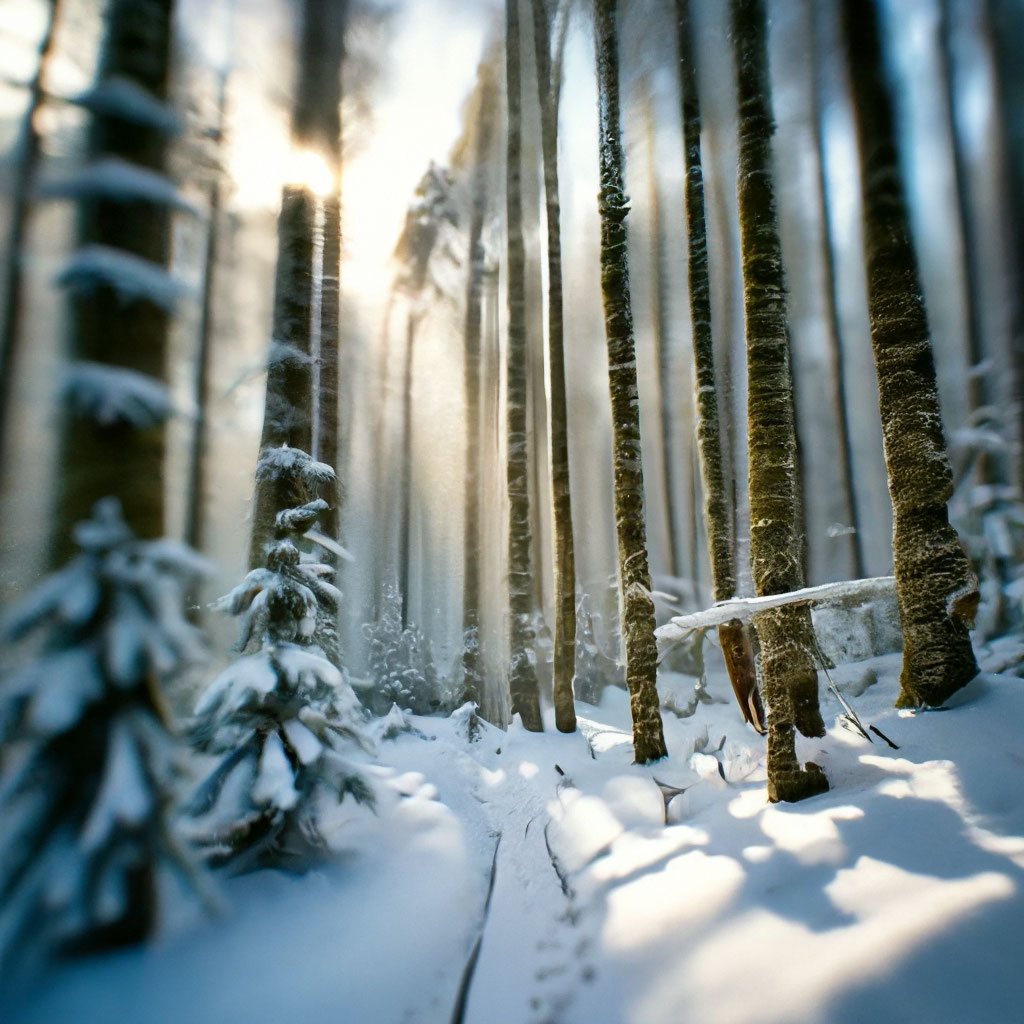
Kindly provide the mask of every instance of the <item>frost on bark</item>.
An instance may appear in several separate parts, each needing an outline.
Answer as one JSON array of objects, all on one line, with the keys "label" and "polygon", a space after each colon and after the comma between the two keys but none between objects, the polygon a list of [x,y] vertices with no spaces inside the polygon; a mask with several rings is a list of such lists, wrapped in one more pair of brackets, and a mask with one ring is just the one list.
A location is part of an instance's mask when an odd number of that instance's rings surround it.
[{"label": "frost on bark", "polygon": [[[748,433],[752,571],[758,596],[781,593],[803,587],[798,503],[797,448],[782,259],[771,165],[771,118],[765,13],[762,0],[732,0],[732,22],[736,61],[739,109],[738,194],[741,234],[748,375]],[[814,637],[807,607],[788,607],[760,613],[753,621],[760,641],[762,664],[762,693],[768,708],[768,787],[770,800],[798,800],[828,789],[825,775],[813,765],[802,771],[795,753],[795,729],[808,736],[825,735],[819,707]]]},{"label": "frost on bark", "polygon": [[891,103],[884,80],[875,4],[869,0],[845,0],[842,7],[859,145],[869,313],[879,392],[885,458],[894,516],[894,564],[904,644],[904,656],[897,707],[940,704],[978,674],[969,634],[978,600],[977,582],[957,535],[948,520],[947,503],[952,493],[952,475],[943,437],[930,336],[899,170]]},{"label": "frost on bark", "polygon": [[471,170],[472,203],[468,239],[469,264],[464,332],[464,393],[466,414],[464,526],[463,647],[463,702],[471,701],[481,706],[484,682],[480,642],[480,553],[481,404],[481,349],[483,300],[486,265],[486,248],[483,236],[484,223],[488,210],[489,161],[491,157],[494,137],[493,129],[498,103],[498,86],[493,66],[487,61],[480,66],[477,95],[479,106],[476,119],[474,154]]},{"label": "frost on bark", "polygon": [[[710,283],[700,134],[701,122],[689,0],[676,0],[684,152],[686,221],[688,236],[688,278],[695,372],[695,402],[697,438],[704,498],[704,511],[715,602],[734,597],[736,586],[732,509],[724,478],[721,428],[716,384],[711,317]],[[737,621],[719,626],[719,639],[732,687],[745,721],[749,722],[759,732],[764,732],[763,711],[757,687],[751,642],[747,628]]]},{"label": "frost on bark", "polygon": [[[60,469],[51,553],[54,567],[63,564],[73,553],[73,524],[88,519],[95,502],[108,495],[118,498],[130,527],[144,540],[164,534],[164,474],[165,432],[162,418],[142,425],[123,416],[102,422],[65,402],[60,429]],[[94,286],[74,290],[71,300],[69,360],[119,367],[163,383],[167,379],[166,354],[170,304],[153,295],[137,295],[130,299],[119,293],[112,280],[99,280]],[[161,104],[167,100],[172,39],[172,0],[112,0],[108,7],[97,85],[123,78]],[[152,268],[165,272],[170,256],[170,210],[166,203],[136,197],[91,195],[80,199],[78,241],[82,247],[102,246],[144,260]],[[93,159],[116,158],[155,173],[165,172],[170,122],[142,121],[95,111],[88,136],[88,153]]]},{"label": "frost on bark", "polygon": [[625,193],[620,118],[618,46],[616,0],[595,0],[599,125],[601,247],[601,275],[613,424],[614,490],[620,600],[626,664],[626,681],[630,695],[636,763],[646,763],[667,755],[656,687],[657,649],[654,635],[655,621],[645,536],[644,493],[635,348],[630,298],[625,219],[629,208]]},{"label": "frost on bark", "polygon": [[561,732],[574,732],[576,724],[573,690],[576,638],[575,572],[570,480],[565,367],[558,160],[558,119],[561,84],[561,50],[564,44],[566,19],[563,11],[554,62],[551,55],[552,30],[552,1],[557,8],[558,0],[531,0],[541,125],[541,136],[546,214],[548,277],[548,343],[550,383],[550,448],[554,554],[555,609],[553,663],[553,689],[556,725]]},{"label": "frost on bark", "polygon": [[520,713],[524,727],[535,732],[542,729],[538,684],[533,657],[533,581],[530,555],[531,539],[528,464],[525,280],[525,251],[522,222],[521,164],[522,134],[519,0],[506,0],[506,81],[508,114],[506,210],[507,214],[508,306],[507,380],[507,484],[509,508],[508,537],[508,575],[510,618],[510,652],[509,683],[512,714]]},{"label": "frost on bark", "polygon": [[[281,209],[278,220],[278,255],[275,282],[271,351],[268,366],[264,418],[260,444],[260,452],[283,445],[307,452],[312,451],[312,372],[311,329],[313,237],[315,202],[310,189],[290,185],[283,188]],[[253,570],[264,563],[264,545],[272,538],[277,511],[292,505],[295,497],[281,488],[287,486],[278,478],[263,478],[256,481],[249,563]]]}]

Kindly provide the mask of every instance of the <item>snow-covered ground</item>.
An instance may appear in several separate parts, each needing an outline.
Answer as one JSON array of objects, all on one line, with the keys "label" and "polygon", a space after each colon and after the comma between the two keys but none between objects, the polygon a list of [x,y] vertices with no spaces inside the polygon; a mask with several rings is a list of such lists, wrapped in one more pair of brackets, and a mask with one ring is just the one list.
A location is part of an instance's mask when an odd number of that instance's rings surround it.
[{"label": "snow-covered ground", "polygon": [[[353,809],[332,837],[342,854],[336,866],[297,878],[264,871],[225,886],[232,912],[225,920],[181,925],[149,949],[87,961],[48,975],[10,1018],[11,1024],[234,1024],[285,1021],[289,1024],[449,1024],[680,1024],[684,1022],[960,1022],[1003,1024],[1023,1018],[1024,976],[1019,955],[1024,931],[1024,803],[1020,796],[1024,680],[1010,673],[981,675],[939,714],[895,712],[899,654],[843,666],[832,673],[864,722],[878,728],[899,747],[868,741],[839,722],[840,706],[823,688],[824,715],[834,723],[823,740],[803,741],[802,756],[825,767],[832,791],[796,806],[766,804],[763,744],[725,700],[729,683],[713,671],[708,690],[723,702],[700,705],[689,719],[664,715],[670,758],[646,768],[632,765],[627,696],[610,689],[598,708],[579,703],[580,731],[572,735],[491,729],[469,741],[466,716],[410,719],[414,729],[380,744],[380,760],[404,798],[381,817]],[[693,680],[667,674],[660,686],[684,697]],[[998,670],[1020,656],[1007,644],[985,663]]]}]

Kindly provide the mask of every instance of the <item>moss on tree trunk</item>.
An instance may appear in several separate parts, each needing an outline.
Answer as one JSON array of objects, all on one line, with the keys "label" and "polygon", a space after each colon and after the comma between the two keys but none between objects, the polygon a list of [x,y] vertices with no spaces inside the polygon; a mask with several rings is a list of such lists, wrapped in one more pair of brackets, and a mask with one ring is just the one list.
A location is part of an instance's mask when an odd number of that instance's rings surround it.
[{"label": "moss on tree trunk", "polygon": [[[798,589],[804,585],[799,529],[797,449],[781,245],[779,237],[771,160],[772,124],[765,13],[762,0],[732,0],[732,12],[739,104],[739,161],[738,194],[741,232],[748,377],[748,433],[752,571],[758,595],[771,595]],[[768,758],[770,799],[797,800],[828,788],[823,773],[801,771],[794,751],[794,727],[807,736],[822,736],[825,730],[818,706],[814,640],[808,608],[791,606],[754,616],[761,649],[763,695],[768,708]]]},{"label": "moss on tree trunk", "polygon": [[860,157],[863,216],[871,336],[879,387],[884,450],[894,517],[894,559],[897,594],[904,639],[904,654],[897,707],[940,704],[974,677],[978,670],[968,633],[978,599],[977,582],[955,531],[948,521],[947,503],[952,493],[952,476],[943,436],[930,335],[899,170],[891,103],[884,77],[875,4],[869,0],[844,0],[842,11],[851,77]]},{"label": "moss on tree trunk", "polygon": [[614,490],[620,600],[626,664],[626,681],[630,696],[636,763],[645,763],[667,755],[656,685],[657,649],[654,637],[655,619],[647,557],[639,405],[625,223],[629,207],[625,193],[620,118],[618,44],[616,0],[595,0],[599,117],[601,275],[613,424]]},{"label": "moss on tree trunk", "polygon": [[523,230],[521,178],[522,140],[519,0],[506,0],[506,78],[508,117],[506,210],[507,214],[508,309],[507,380],[507,450],[506,469],[509,510],[508,533],[508,578],[510,621],[510,650],[509,683],[512,714],[520,714],[524,726],[533,732],[542,730],[538,684],[533,657],[533,580],[530,554],[531,540],[528,458],[525,281],[525,251]]},{"label": "moss on tree trunk", "polygon": [[[61,423],[59,480],[52,557],[57,566],[73,553],[72,530],[75,523],[90,518],[94,502],[108,495],[119,498],[128,524],[142,539],[154,538],[164,534],[164,475],[165,431],[162,423],[143,428],[121,421],[107,425],[65,409]],[[101,363],[134,371],[165,382],[167,378],[166,356],[169,315],[166,309],[144,298],[125,304],[112,286],[103,284],[73,297],[69,359]],[[162,102],[168,95],[173,3],[169,0],[112,0],[106,13],[106,34],[100,61],[99,82],[115,77],[128,79]],[[166,268],[170,254],[170,214],[166,206],[155,203],[86,197],[79,205],[79,244],[109,246]],[[166,170],[167,136],[160,129],[96,113],[91,124],[88,147],[92,158],[116,157],[158,173]]]}]

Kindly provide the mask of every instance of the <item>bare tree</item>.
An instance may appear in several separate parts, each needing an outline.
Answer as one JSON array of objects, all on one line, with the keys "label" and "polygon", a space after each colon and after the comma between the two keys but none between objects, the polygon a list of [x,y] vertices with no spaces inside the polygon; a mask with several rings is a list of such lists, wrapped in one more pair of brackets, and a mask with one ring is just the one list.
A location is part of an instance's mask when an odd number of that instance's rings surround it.
[{"label": "bare tree", "polygon": [[[739,162],[738,193],[741,231],[748,376],[748,440],[752,570],[758,595],[780,594],[804,586],[799,529],[797,447],[782,258],[771,161],[772,116],[767,51],[767,30],[763,0],[731,0],[739,108]],[[795,729],[808,736],[825,735],[819,707],[814,637],[808,607],[789,606],[761,613],[753,620],[760,640],[763,696],[768,707],[768,791],[770,800],[800,800],[829,788],[823,772],[811,762],[802,770],[795,753]]]},{"label": "bare tree", "polygon": [[601,274],[613,423],[615,511],[618,552],[619,590],[626,663],[626,680],[630,695],[636,763],[646,763],[667,755],[656,687],[657,649],[654,637],[655,620],[647,553],[638,393],[625,223],[629,205],[624,188],[624,162],[621,137],[618,40],[616,0],[595,0],[600,159]]},{"label": "bare tree", "polygon": [[543,728],[539,700],[539,689],[531,650],[533,642],[533,578],[530,554],[531,541],[528,460],[526,348],[525,248],[523,234],[522,189],[522,123],[519,0],[506,0],[506,80],[508,115],[506,210],[508,281],[507,412],[507,480],[509,511],[508,534],[508,578],[510,621],[510,656],[509,679],[512,713],[519,713],[525,728],[538,732]]}]

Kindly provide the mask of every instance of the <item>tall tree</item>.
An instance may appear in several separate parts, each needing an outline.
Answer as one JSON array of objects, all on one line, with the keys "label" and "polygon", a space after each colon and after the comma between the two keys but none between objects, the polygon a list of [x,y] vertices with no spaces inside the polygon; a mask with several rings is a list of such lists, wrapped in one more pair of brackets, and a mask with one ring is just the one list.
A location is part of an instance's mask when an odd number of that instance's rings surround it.
[{"label": "tall tree", "polygon": [[[284,445],[308,453],[312,448],[312,344],[311,327],[313,284],[312,274],[316,201],[310,189],[304,185],[286,185],[283,189],[278,224],[278,245],[270,355],[268,361],[264,417],[259,451]],[[250,568],[255,569],[264,563],[264,545],[272,538],[276,513],[296,503],[284,477],[265,477],[256,481],[249,561]]]},{"label": "tall tree", "polygon": [[[337,195],[340,159],[340,76],[347,0],[304,0],[299,38],[298,73],[292,112],[292,144],[297,151],[309,151],[322,161],[332,180],[322,212],[323,263],[315,268],[320,203],[310,182],[285,184],[278,224],[278,252],[271,347],[260,449],[283,445],[313,453],[314,440],[322,461],[337,460],[338,271],[340,256],[340,201]],[[265,478],[256,485],[249,565],[254,569],[263,563],[263,545],[271,538],[276,512],[292,503],[292,496],[280,490],[283,482]],[[322,522],[328,533],[336,532],[337,485],[330,483],[328,503],[333,511],[326,513]],[[314,292],[314,277],[327,286]]]},{"label": "tall tree", "polygon": [[[782,258],[771,159],[772,117],[767,48],[767,29],[763,0],[731,0],[739,108],[738,196],[741,234],[748,379],[748,448],[752,571],[758,595],[772,595],[799,589],[804,585],[799,529],[797,447]],[[823,772],[811,762],[802,770],[795,753],[795,729],[808,736],[822,736],[825,731],[819,708],[814,639],[808,607],[790,606],[757,614],[754,621],[761,647],[763,696],[768,707],[768,790],[770,800],[799,800],[829,788]]]},{"label": "tall tree", "polygon": [[480,705],[483,697],[483,676],[480,641],[481,572],[480,561],[481,438],[483,427],[481,417],[481,348],[486,259],[483,229],[489,206],[489,179],[498,97],[498,87],[493,59],[480,64],[476,94],[477,109],[474,130],[473,154],[470,169],[471,208],[468,230],[469,265],[464,326],[464,390],[466,414],[464,524],[463,635],[464,699]]},{"label": "tall tree", "polygon": [[507,452],[506,467],[509,510],[508,533],[508,577],[510,620],[510,650],[509,683],[512,713],[519,713],[525,728],[536,732],[543,729],[540,711],[538,683],[533,658],[533,581],[530,552],[531,540],[528,459],[525,278],[526,268],[522,203],[522,141],[521,50],[519,0],[506,0],[506,82],[508,115],[506,200],[508,280],[507,406]]},{"label": "tall tree", "polygon": [[595,0],[597,77],[598,82],[600,191],[599,196],[601,277],[613,421],[614,491],[620,601],[626,663],[626,681],[630,697],[636,763],[645,763],[667,756],[656,686],[657,648],[654,636],[655,620],[647,552],[638,392],[625,221],[629,209],[624,187],[624,159],[621,139],[617,13],[617,0]]},{"label": "tall tree", "polygon": [[[201,549],[203,542],[204,508],[207,496],[209,468],[207,464],[210,424],[208,409],[212,397],[210,380],[213,351],[215,288],[220,247],[222,204],[222,169],[218,158],[210,171],[207,210],[208,223],[204,256],[200,319],[195,360],[194,392],[197,410],[188,467],[189,476],[186,500],[185,539],[192,548]],[[230,63],[226,62],[218,77],[217,118],[213,131],[213,139],[218,148],[223,145],[227,121],[227,89]]]},{"label": "tall tree", "polygon": [[948,521],[947,503],[952,493],[952,474],[943,437],[933,354],[900,173],[891,101],[885,81],[876,5],[872,0],[844,0],[842,9],[859,147],[869,315],[879,392],[885,458],[894,517],[894,564],[905,649],[897,707],[940,704],[978,674],[969,633],[978,599],[977,583],[956,533]]},{"label": "tall tree", "polygon": [[810,22],[808,36],[811,49],[812,77],[810,92],[810,118],[814,140],[817,187],[816,197],[821,234],[821,265],[825,280],[826,325],[829,345],[831,396],[836,413],[837,435],[840,459],[839,469],[847,521],[852,530],[849,535],[853,572],[858,579],[865,576],[864,545],[855,495],[850,416],[847,399],[843,336],[839,315],[839,301],[833,245],[833,233],[829,181],[826,164],[826,133],[822,60],[824,52],[821,10],[816,0],[808,0],[807,9]]},{"label": "tall tree", "polygon": [[[556,726],[561,732],[574,732],[576,725],[573,691],[576,641],[576,592],[570,478],[565,364],[558,157],[558,123],[562,76],[562,62],[568,14],[560,0],[531,0],[541,131],[547,237],[550,458],[554,547],[555,620],[554,624],[553,685]],[[552,56],[552,36],[556,47]]]},{"label": "tall tree", "polygon": [[[676,0],[685,173],[685,203],[688,238],[688,278],[695,373],[697,441],[704,498],[704,513],[715,602],[725,600],[735,595],[733,516],[730,498],[726,491],[712,333],[710,284],[701,145],[701,118],[689,0]],[[750,636],[739,619],[719,626],[719,638],[733,690],[744,718],[759,732],[764,732],[763,711],[758,692]]]},{"label": "tall tree", "polygon": [[[341,79],[348,0],[304,0],[299,82],[294,123],[295,144],[322,158],[330,176],[330,187],[322,198],[319,222],[322,226],[319,270],[318,315],[313,326],[315,371],[314,458],[338,469],[339,456],[339,326],[341,223]],[[325,496],[330,508],[321,515],[321,525],[329,537],[338,535],[339,492],[336,481]],[[333,564],[335,558],[329,551],[324,557]]]},{"label": "tall tree", "polygon": [[16,151],[18,162],[9,199],[10,217],[6,247],[6,266],[0,292],[0,307],[2,314],[0,325],[0,465],[4,464],[6,431],[16,363],[22,308],[22,285],[26,236],[31,205],[30,196],[42,150],[42,140],[38,125],[38,113],[47,98],[46,80],[55,40],[61,5],[60,0],[50,0],[48,21],[39,47],[39,55],[35,73],[28,87],[28,100],[21,124]]},{"label": "tall tree", "polygon": [[[96,501],[105,496],[118,497],[129,526],[144,540],[164,534],[164,422],[170,409],[165,392],[167,335],[175,288],[166,273],[170,252],[170,209],[177,202],[170,181],[154,187],[166,167],[168,137],[176,128],[176,120],[163,105],[169,93],[173,0],[112,0],[107,7],[98,81],[83,104],[93,110],[88,142],[93,174],[83,174],[68,192],[79,197],[79,249],[60,277],[71,292],[71,331],[59,443],[58,489],[51,556],[57,566],[73,553],[72,526],[88,518]],[[110,187],[110,172],[118,174],[119,188]],[[127,394],[139,401],[125,404]]]}]

